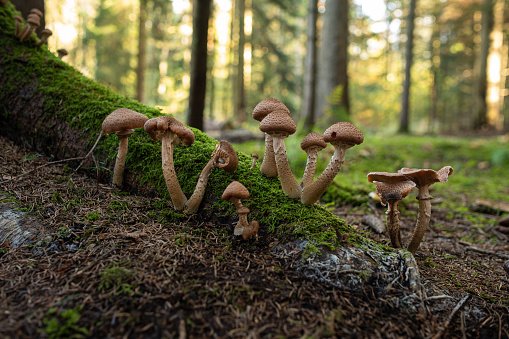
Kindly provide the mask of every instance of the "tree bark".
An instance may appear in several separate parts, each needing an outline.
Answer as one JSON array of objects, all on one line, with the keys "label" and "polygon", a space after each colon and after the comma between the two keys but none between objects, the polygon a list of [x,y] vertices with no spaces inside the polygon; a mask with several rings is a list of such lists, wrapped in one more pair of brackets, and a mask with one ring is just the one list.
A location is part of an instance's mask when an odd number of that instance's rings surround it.
[{"label": "tree bark", "polygon": [[245,11],[245,0],[237,0],[237,6],[239,26],[238,55],[237,74],[236,81],[237,93],[238,97],[236,101],[237,105],[235,109],[237,120],[238,123],[243,123],[246,119],[245,106],[244,73],[244,59],[245,37],[244,23]]},{"label": "tree bark", "polygon": [[304,81],[303,106],[302,115],[305,120],[304,129],[310,132],[315,124],[315,113],[314,109],[315,103],[316,78],[317,64],[316,60],[317,52],[317,30],[318,6],[317,0],[308,0],[308,13],[307,32],[306,55]]},{"label": "tree bark", "polygon": [[145,97],[144,93],[145,87],[146,61],[147,32],[145,26],[147,18],[147,4],[148,0],[139,0],[139,25],[138,48],[137,71],[137,79],[136,88],[137,100],[141,102],[145,102]]},{"label": "tree bark", "polygon": [[413,62],[413,54],[415,15],[416,4],[416,0],[410,0],[410,6],[408,16],[406,21],[407,23],[407,39],[405,47],[405,77],[403,86],[402,101],[402,107],[400,115],[399,133],[409,133],[409,121],[410,99],[411,75],[411,69]]},{"label": "tree bark", "polygon": [[207,66],[207,50],[208,28],[208,22],[210,17],[211,7],[211,0],[195,0],[193,3],[194,7],[193,22],[192,50],[191,57],[191,79],[189,101],[189,107],[187,125],[203,130],[203,126],[206,88]]}]

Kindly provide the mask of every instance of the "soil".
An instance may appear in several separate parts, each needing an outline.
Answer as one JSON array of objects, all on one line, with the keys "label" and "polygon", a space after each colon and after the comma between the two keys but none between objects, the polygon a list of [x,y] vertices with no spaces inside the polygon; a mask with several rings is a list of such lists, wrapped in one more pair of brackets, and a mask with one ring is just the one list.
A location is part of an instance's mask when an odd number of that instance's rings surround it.
[{"label": "soil", "polygon": [[[119,192],[93,178],[75,172],[64,163],[47,165],[45,158],[17,146],[10,140],[0,137],[0,197],[0,204],[14,206],[29,213],[37,222],[38,233],[28,246],[15,247],[5,241],[0,247],[0,337],[17,338],[121,337],[132,338],[296,338],[351,337],[360,338],[435,337],[455,337],[509,338],[509,277],[502,267],[509,257],[509,236],[496,227],[477,227],[475,218],[496,222],[496,216],[474,212],[456,212],[433,205],[431,225],[416,255],[422,280],[427,296],[418,308],[410,307],[404,295],[375,293],[369,285],[357,291],[347,291],[304,277],[296,272],[294,260],[273,257],[270,250],[278,241],[265,233],[257,240],[244,241],[233,236],[233,225],[193,217],[179,224],[169,224],[151,202],[152,198]],[[364,211],[347,206],[339,206],[333,211],[374,241],[389,244],[386,234],[377,234],[361,222],[364,215],[373,214],[383,218],[384,208],[370,203],[371,208]],[[403,243],[410,239],[418,204],[409,202],[402,205],[401,224]]]}]

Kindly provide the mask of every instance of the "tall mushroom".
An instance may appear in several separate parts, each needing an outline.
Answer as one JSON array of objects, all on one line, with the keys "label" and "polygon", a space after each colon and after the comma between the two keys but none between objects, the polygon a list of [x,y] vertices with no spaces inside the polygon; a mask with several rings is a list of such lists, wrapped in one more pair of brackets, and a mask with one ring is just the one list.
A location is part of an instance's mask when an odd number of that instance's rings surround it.
[{"label": "tall mushroom", "polygon": [[172,117],[168,116],[154,118],[146,121],[144,128],[151,138],[155,140],[161,140],[162,146],[161,145],[162,166],[163,174],[168,191],[175,210],[181,210],[186,206],[187,199],[181,188],[174,168],[173,157],[173,147],[182,141],[187,146],[191,145],[194,141],[194,133],[180,122]]},{"label": "tall mushroom", "polygon": [[108,115],[102,123],[102,132],[106,135],[115,131],[119,141],[119,147],[116,159],[113,176],[113,186],[122,187],[124,169],[125,167],[125,162],[128,146],[128,138],[134,133],[134,129],[143,127],[148,118],[144,114],[125,108],[119,108]]},{"label": "tall mushroom", "polygon": [[15,21],[15,29],[14,33],[15,37],[19,38],[20,32],[21,23],[23,22],[23,18],[21,16],[17,15],[14,17]]},{"label": "tall mushroom", "polygon": [[448,176],[453,173],[453,168],[450,166],[446,166],[437,171],[430,169],[414,169],[404,168],[398,171],[398,173],[402,174],[409,180],[414,182],[419,191],[416,198],[419,202],[418,216],[412,237],[407,248],[413,255],[419,247],[421,241],[429,224],[431,215],[431,201],[433,198],[429,193],[429,186],[437,182],[444,183],[448,181]]},{"label": "tall mushroom", "polygon": [[[260,169],[261,173],[268,177],[274,177],[278,176],[278,173],[275,160],[272,135],[265,133],[265,150],[264,155]],[[261,122],[268,114],[276,110],[281,110],[285,112],[290,117],[290,111],[282,102],[277,99],[273,98],[267,98],[258,103],[253,110],[252,117],[256,120]]]},{"label": "tall mushroom", "polygon": [[349,122],[339,122],[326,129],[323,135],[325,141],[332,144],[335,149],[334,153],[329,163],[326,168],[315,181],[308,185],[303,187],[301,198],[301,202],[305,204],[313,204],[320,198],[340,170],[344,162],[347,149],[362,143],[365,138],[359,129]]},{"label": "tall mushroom", "polygon": [[48,38],[52,35],[52,31],[48,29],[44,29],[40,32],[41,36],[41,39],[37,42],[34,44],[38,47],[46,43],[47,43]]},{"label": "tall mushroom", "polygon": [[327,146],[327,144],[324,139],[319,133],[311,132],[302,140],[301,145],[302,150],[306,152],[307,157],[307,161],[305,169],[302,180],[301,187],[305,187],[313,182],[316,168],[318,153],[320,151]]},{"label": "tall mushroom", "polygon": [[245,199],[249,198],[249,192],[244,185],[237,181],[234,181],[227,186],[222,195],[222,199],[230,202],[234,204],[236,208],[239,215],[239,220],[234,229],[234,235],[242,235],[244,231],[244,228],[248,226],[249,224],[247,217],[247,215],[250,211],[247,207],[243,206],[240,199]]},{"label": "tall mushroom", "polygon": [[40,17],[36,14],[29,14],[27,18],[26,24],[21,32],[19,37],[21,42],[28,40],[33,33],[40,25]]},{"label": "tall mushroom", "polygon": [[186,203],[184,211],[188,214],[192,214],[197,211],[205,193],[206,188],[211,172],[215,168],[220,168],[230,173],[234,172],[238,166],[238,156],[230,143],[222,139],[216,146],[211,156],[211,158],[202,171],[200,175],[194,191],[192,195]]},{"label": "tall mushroom", "polygon": [[387,217],[387,227],[391,241],[391,245],[395,248],[402,248],[400,233],[398,202],[407,196],[416,185],[414,182],[410,181],[403,175],[397,173],[375,172],[368,173],[368,181],[375,183],[376,191],[381,200],[382,206],[388,204],[388,209],[386,213]]},{"label": "tall mushroom", "polygon": [[299,198],[302,190],[291,171],[285,148],[284,139],[296,131],[296,125],[290,116],[283,110],[277,110],[268,114],[261,122],[259,126],[259,129],[272,137],[273,141],[273,147],[278,175],[280,180],[283,192],[291,198]]}]

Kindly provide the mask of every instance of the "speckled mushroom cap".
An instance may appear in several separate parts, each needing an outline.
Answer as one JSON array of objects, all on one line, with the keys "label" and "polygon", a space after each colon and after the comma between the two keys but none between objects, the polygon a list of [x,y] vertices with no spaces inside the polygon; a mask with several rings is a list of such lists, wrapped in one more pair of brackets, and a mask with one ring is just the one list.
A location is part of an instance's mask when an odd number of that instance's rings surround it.
[{"label": "speckled mushroom cap", "polygon": [[261,131],[269,134],[274,133],[282,133],[288,135],[292,134],[296,132],[296,124],[288,114],[283,110],[276,110],[267,115],[260,123],[259,128]]},{"label": "speckled mushroom cap", "polygon": [[52,35],[53,34],[51,30],[49,29],[44,29],[39,33],[42,35],[47,35],[48,37]]},{"label": "speckled mushroom cap", "polygon": [[222,195],[222,199],[228,201],[233,197],[233,198],[240,199],[245,199],[249,198],[249,192],[245,186],[239,182],[237,181],[232,181],[227,187],[224,191]]},{"label": "speckled mushroom cap", "polygon": [[40,17],[36,14],[29,14],[27,18],[27,23],[33,26],[37,26],[36,27],[40,26]]},{"label": "speckled mushroom cap", "polygon": [[268,114],[276,110],[281,110],[285,112],[289,117],[291,114],[289,110],[282,102],[277,99],[273,98],[267,98],[258,103],[253,110],[252,115],[253,118],[258,121],[262,121]]},{"label": "speckled mushroom cap", "polygon": [[160,132],[165,132],[163,131],[169,130],[177,135],[184,144],[188,146],[194,142],[195,138],[194,133],[188,128],[183,124],[174,118],[170,116],[160,116],[162,117],[153,118],[145,122],[144,129],[149,135],[153,140],[160,140]]},{"label": "speckled mushroom cap", "polygon": [[43,14],[42,11],[39,10],[35,8],[34,8],[30,10],[30,14],[34,14],[41,18],[42,18]]},{"label": "speckled mushroom cap", "polygon": [[327,128],[323,134],[324,140],[332,144],[339,143],[345,143],[350,144],[357,145],[362,143],[364,139],[362,132],[356,127],[352,124],[348,122],[338,122]]},{"label": "speckled mushroom cap", "polygon": [[17,15],[13,17],[15,18],[14,19],[19,22],[21,22],[19,23],[23,22],[23,18],[21,16]]},{"label": "speckled mushroom cap", "polygon": [[305,151],[309,148],[314,146],[319,147],[320,147],[320,149],[326,148],[327,144],[321,134],[315,132],[311,132],[302,140],[300,145],[303,150]]},{"label": "speckled mushroom cap", "polygon": [[221,160],[217,166],[227,172],[232,173],[237,169],[238,165],[238,157],[233,147],[229,142],[225,140],[221,140],[218,147],[217,146],[216,152],[218,152],[219,157]]},{"label": "speckled mushroom cap", "polygon": [[411,191],[416,185],[413,181],[404,181],[392,183],[374,181],[376,188],[376,192],[380,198],[383,205],[384,205],[390,200],[401,200],[408,195]]},{"label": "speckled mushroom cap", "polygon": [[410,180],[416,183],[418,187],[431,185],[432,184],[438,182],[444,183],[448,181],[448,176],[453,173],[453,168],[450,166],[446,166],[437,171],[430,169],[417,169],[403,168],[397,172],[407,177],[407,180]]},{"label": "speckled mushroom cap", "polygon": [[108,134],[114,132],[118,132],[123,130],[139,128],[143,127],[145,123],[148,119],[145,115],[129,109],[125,108],[119,108],[108,115],[105,119],[102,124],[102,130],[104,134]]},{"label": "speckled mushroom cap", "polygon": [[409,180],[406,176],[400,173],[378,172],[370,172],[367,176],[368,181],[371,182],[377,181],[380,182],[391,183],[395,183]]}]

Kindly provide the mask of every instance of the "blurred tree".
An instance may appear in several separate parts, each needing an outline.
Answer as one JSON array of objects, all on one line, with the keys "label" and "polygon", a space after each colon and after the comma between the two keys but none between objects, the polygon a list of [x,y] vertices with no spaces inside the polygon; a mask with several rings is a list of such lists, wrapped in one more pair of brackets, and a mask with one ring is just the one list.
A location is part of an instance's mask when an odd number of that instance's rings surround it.
[{"label": "blurred tree", "polygon": [[307,29],[306,55],[304,75],[303,100],[302,109],[302,116],[305,120],[304,127],[309,133],[313,129],[315,122],[315,111],[316,81],[317,63],[316,59],[317,53],[317,29],[318,7],[318,0],[308,0]]},{"label": "blurred tree", "polygon": [[26,20],[31,10],[35,8],[41,11],[43,15],[40,20],[40,26],[36,30],[37,35],[40,37],[40,33],[45,27],[45,7],[44,0],[11,0],[17,10],[21,12],[23,18]]},{"label": "blurred tree", "polygon": [[244,55],[245,43],[246,45],[245,36],[245,0],[235,0],[235,15],[234,22],[238,23],[234,27],[234,36],[238,37],[235,46],[234,55],[236,67],[233,85],[235,89],[234,94],[234,112],[236,123],[241,123],[246,120],[245,101],[245,85],[244,72],[245,68]]},{"label": "blurred tree", "polygon": [[409,116],[411,76],[411,70],[413,62],[413,54],[415,14],[416,4],[416,0],[410,0],[410,5],[407,17],[406,24],[406,34],[405,57],[405,77],[403,86],[402,101],[402,106],[400,116],[399,133],[409,133]]},{"label": "blurred tree", "polygon": [[347,65],[348,61],[347,57],[348,39],[349,34],[348,25],[348,19],[349,5],[348,0],[327,1],[326,3],[322,31],[321,52],[321,56],[318,85],[318,91],[316,97],[316,124],[320,118],[326,126],[338,121],[344,120],[348,119],[349,103]]},{"label": "blurred tree", "polygon": [[211,0],[194,0],[193,5],[193,28],[192,39],[190,83],[189,104],[187,123],[190,126],[203,130],[205,100],[207,77],[207,48],[208,26],[211,10]]},{"label": "blurred tree", "polygon": [[147,18],[147,10],[148,0],[139,0],[139,13],[138,17],[139,21],[138,40],[138,47],[137,70],[136,95],[137,100],[141,102],[145,102],[145,85],[146,63],[147,36],[146,24]]}]

